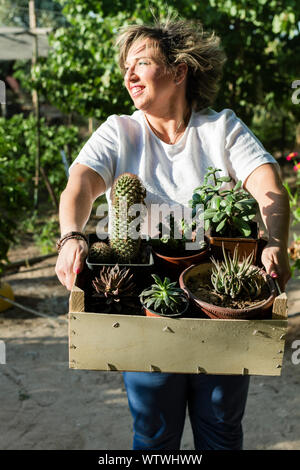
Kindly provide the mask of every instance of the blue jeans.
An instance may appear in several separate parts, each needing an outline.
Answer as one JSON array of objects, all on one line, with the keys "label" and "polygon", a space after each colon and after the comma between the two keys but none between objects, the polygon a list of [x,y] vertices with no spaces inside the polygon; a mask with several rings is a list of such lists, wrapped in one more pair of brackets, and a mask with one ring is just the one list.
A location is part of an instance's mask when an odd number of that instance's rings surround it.
[{"label": "blue jeans", "polygon": [[133,445],[133,450],[179,450],[186,414],[186,405],[188,408],[194,439],[195,450],[241,450],[243,443],[242,420],[246,404],[249,384],[249,376],[209,375],[136,372],[124,372],[123,376],[128,398],[128,403],[133,419],[134,434]]}]

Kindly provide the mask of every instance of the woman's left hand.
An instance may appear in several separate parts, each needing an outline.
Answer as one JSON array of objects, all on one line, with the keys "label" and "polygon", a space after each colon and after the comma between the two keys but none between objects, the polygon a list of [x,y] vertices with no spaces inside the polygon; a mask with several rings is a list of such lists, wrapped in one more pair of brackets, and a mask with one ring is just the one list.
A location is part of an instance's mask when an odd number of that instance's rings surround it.
[{"label": "woman's left hand", "polygon": [[291,276],[291,271],[289,261],[288,252],[286,247],[271,242],[267,244],[263,251],[261,256],[261,260],[264,266],[266,271],[273,279],[277,279],[277,281],[282,292],[284,292],[286,284]]}]

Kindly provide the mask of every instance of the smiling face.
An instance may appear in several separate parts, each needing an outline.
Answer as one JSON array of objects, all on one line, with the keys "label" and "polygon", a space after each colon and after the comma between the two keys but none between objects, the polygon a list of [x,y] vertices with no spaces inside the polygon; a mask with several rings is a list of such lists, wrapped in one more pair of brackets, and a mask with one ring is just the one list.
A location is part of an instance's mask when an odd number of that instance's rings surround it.
[{"label": "smiling face", "polygon": [[125,85],[137,109],[147,112],[156,112],[170,104],[177,90],[173,73],[166,68],[159,49],[150,38],[133,43],[129,50],[125,64],[125,74],[124,79]]}]

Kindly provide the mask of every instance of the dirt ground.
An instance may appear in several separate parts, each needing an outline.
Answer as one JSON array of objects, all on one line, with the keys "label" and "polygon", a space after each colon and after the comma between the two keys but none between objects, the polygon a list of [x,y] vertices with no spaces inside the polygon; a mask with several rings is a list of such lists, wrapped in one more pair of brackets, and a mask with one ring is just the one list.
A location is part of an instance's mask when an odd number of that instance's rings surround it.
[{"label": "dirt ground", "polygon": [[[53,257],[31,267],[23,267],[16,273],[6,275],[5,279],[13,288],[16,301],[53,318],[39,317],[15,307],[0,313],[0,338],[6,344],[6,364],[0,365],[0,419],[1,425],[0,450],[20,449],[49,450],[59,449],[96,450],[131,449],[132,439],[132,424],[121,374],[117,372],[85,371],[68,369],[68,330],[67,317],[69,293],[57,280],[54,269],[57,258]],[[293,350],[290,346],[294,340],[300,340],[300,287],[296,281],[290,281],[287,288],[289,312],[289,326],[281,377],[252,376],[247,407],[244,419],[244,449],[300,449],[300,365],[292,364],[291,357]],[[10,254],[10,261],[38,255],[37,249],[30,244],[18,248]],[[193,449],[192,431],[187,418],[181,448],[187,450]]]}]

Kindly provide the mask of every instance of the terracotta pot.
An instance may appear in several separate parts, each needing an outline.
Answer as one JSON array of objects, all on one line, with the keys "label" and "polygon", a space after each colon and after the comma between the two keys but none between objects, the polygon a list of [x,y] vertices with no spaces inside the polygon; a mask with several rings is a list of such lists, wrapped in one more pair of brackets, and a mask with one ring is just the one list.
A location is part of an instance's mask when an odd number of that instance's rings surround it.
[{"label": "terracotta pot", "polygon": [[181,312],[173,314],[168,315],[164,315],[160,313],[156,312],[151,309],[146,307],[143,303],[142,298],[141,301],[143,310],[146,316],[151,317],[156,317],[173,318],[182,316],[188,309],[189,307],[189,300],[187,296],[186,301],[186,303],[184,308]]},{"label": "terracotta pot", "polygon": [[178,277],[182,271],[193,264],[197,264],[207,259],[210,253],[210,242],[208,237],[205,236],[206,246],[203,250],[199,251],[195,251],[194,254],[190,254],[186,256],[168,256],[161,253],[152,247],[152,250],[155,264],[165,273],[169,275]]},{"label": "terracotta pot", "polygon": [[269,295],[267,299],[263,300],[254,306],[240,309],[229,308],[211,304],[204,301],[199,298],[192,293],[187,286],[189,278],[197,276],[203,276],[213,267],[212,263],[205,263],[203,264],[193,265],[182,272],[179,278],[179,286],[186,292],[194,306],[211,318],[228,319],[239,319],[264,318],[269,314],[275,298],[277,294],[275,285],[273,280],[267,275],[265,271],[261,270],[262,274],[267,281],[269,289]]},{"label": "terracotta pot", "polygon": [[248,238],[244,237],[236,237],[232,238],[223,236],[216,236],[210,233],[208,237],[210,242],[211,248],[211,252],[214,257],[218,259],[223,257],[222,250],[222,243],[224,243],[224,247],[226,251],[233,255],[235,247],[238,247],[238,252],[239,260],[250,255],[250,253],[254,252],[253,262],[254,264],[257,262],[258,254],[258,246],[259,242],[258,229],[257,223],[252,233],[256,235]]}]

